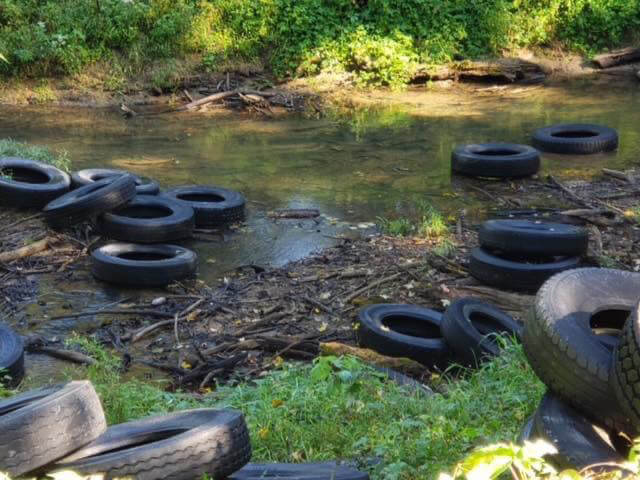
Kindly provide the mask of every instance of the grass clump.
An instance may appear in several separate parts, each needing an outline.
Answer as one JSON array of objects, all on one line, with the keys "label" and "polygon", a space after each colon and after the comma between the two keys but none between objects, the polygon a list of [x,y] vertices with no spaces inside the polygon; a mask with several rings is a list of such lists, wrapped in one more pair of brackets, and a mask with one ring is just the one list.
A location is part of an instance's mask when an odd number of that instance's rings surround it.
[{"label": "grass clump", "polygon": [[11,139],[0,139],[0,157],[19,157],[38,161],[44,163],[50,164],[64,171],[69,171],[72,164],[67,152],[63,151],[54,153],[46,147],[15,141]]}]

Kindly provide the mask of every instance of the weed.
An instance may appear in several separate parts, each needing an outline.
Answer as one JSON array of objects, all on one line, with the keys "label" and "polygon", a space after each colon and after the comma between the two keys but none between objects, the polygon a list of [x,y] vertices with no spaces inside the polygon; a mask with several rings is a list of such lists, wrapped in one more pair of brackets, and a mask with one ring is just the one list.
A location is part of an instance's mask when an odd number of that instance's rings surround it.
[{"label": "weed", "polygon": [[431,205],[422,201],[418,206],[419,210],[421,213],[421,220],[418,226],[417,230],[419,234],[428,238],[442,238],[449,234],[449,229],[443,215]]},{"label": "weed", "polygon": [[19,142],[9,139],[0,139],[0,157],[20,157],[50,164],[55,166],[63,170],[68,171],[71,166],[71,162],[67,152],[63,151],[57,152],[53,152],[45,147]]},{"label": "weed", "polygon": [[48,84],[43,83],[33,89],[35,103],[40,104],[52,103],[52,102],[56,101],[57,97],[55,93]]},{"label": "weed", "polygon": [[377,222],[376,222],[378,226],[384,234],[392,236],[407,236],[411,234],[415,231],[415,227],[409,219],[405,218],[389,219],[382,217],[377,217]]}]

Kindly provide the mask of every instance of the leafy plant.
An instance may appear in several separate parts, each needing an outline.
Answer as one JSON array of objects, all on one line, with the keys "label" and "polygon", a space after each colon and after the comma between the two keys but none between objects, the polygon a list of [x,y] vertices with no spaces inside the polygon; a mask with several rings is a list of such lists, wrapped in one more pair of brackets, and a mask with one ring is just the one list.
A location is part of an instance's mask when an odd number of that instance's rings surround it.
[{"label": "leafy plant", "polygon": [[19,142],[9,139],[0,139],[0,157],[6,156],[9,157],[21,157],[53,165],[63,170],[68,171],[71,166],[71,161],[66,151],[54,152],[45,147]]}]

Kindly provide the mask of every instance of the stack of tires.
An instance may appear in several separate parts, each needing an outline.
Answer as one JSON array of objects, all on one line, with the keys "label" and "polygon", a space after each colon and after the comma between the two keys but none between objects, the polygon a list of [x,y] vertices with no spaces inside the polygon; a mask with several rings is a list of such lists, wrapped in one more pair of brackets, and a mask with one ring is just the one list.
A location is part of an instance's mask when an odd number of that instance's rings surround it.
[{"label": "stack of tires", "polygon": [[534,292],[549,278],[559,272],[578,267],[581,262],[581,257],[587,252],[588,242],[588,232],[583,228],[567,224],[522,220],[504,220],[488,220],[481,225],[478,236],[480,247],[473,249],[470,258],[470,273],[482,283],[504,289],[529,292]]},{"label": "stack of tires", "polygon": [[358,317],[358,341],[361,346],[390,357],[406,357],[419,362],[429,368],[443,371],[453,364],[468,366],[476,366],[486,358],[498,355],[500,351],[499,334],[519,338],[522,330],[522,326],[510,316],[493,306],[472,298],[461,298],[451,303],[444,313],[414,305],[392,304],[379,304],[367,306],[360,311]]},{"label": "stack of tires", "polygon": [[549,389],[531,420],[527,422],[522,435],[523,439],[543,439],[553,444],[559,452],[551,459],[561,467],[583,468],[589,465],[625,460],[630,445],[628,439],[640,435],[640,322],[638,302],[640,287],[640,274],[610,269],[583,268],[563,272],[549,279],[538,292],[530,318],[526,322],[523,337],[524,351],[533,370]]},{"label": "stack of tires", "polygon": [[100,401],[91,383],[87,381],[76,381],[19,394],[0,402],[0,471],[15,477],[68,471],[72,471],[87,477],[100,474],[106,478],[117,478],[193,480],[207,475],[211,478],[222,479],[248,480],[264,478],[285,478],[293,480],[368,480],[368,475],[333,463],[291,465],[283,464],[247,464],[251,456],[251,447],[248,429],[242,413],[232,410],[195,409],[141,419],[107,428],[105,417]]}]

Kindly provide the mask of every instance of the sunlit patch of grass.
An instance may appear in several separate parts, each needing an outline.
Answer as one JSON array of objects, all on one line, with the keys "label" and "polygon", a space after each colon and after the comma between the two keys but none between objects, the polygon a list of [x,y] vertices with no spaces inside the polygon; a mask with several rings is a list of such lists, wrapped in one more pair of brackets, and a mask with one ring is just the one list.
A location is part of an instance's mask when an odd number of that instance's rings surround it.
[{"label": "sunlit patch of grass", "polygon": [[389,219],[382,217],[378,217],[376,222],[381,231],[386,235],[395,236],[407,236],[411,234],[415,231],[415,227],[409,219],[403,217],[395,219]]},{"label": "sunlit patch of grass", "polygon": [[0,157],[19,157],[34,160],[53,165],[63,170],[68,171],[71,166],[71,161],[67,152],[63,151],[59,152],[54,152],[44,146],[31,145],[27,143],[19,142],[9,139],[0,139]]}]

